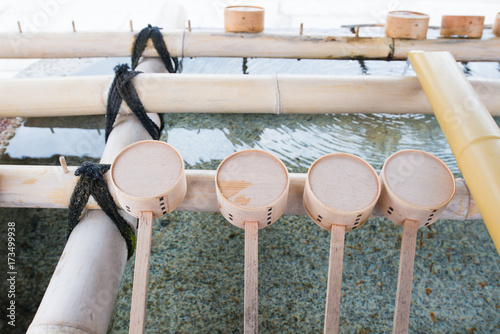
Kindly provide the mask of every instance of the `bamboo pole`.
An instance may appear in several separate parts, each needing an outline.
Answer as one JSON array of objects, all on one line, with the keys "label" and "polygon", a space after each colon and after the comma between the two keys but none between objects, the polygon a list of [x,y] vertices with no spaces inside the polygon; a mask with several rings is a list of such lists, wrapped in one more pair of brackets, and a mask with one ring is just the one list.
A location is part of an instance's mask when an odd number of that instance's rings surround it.
[{"label": "bamboo pole", "polygon": [[[275,113],[287,114],[362,113],[423,113],[432,114],[432,109],[417,79],[409,76],[348,76],[304,75],[194,75],[149,74],[144,73],[133,79],[141,100],[148,111],[158,113]],[[112,80],[112,76],[92,76],[86,77],[45,78],[0,80],[0,117],[28,117],[93,115],[105,113],[106,98],[109,85]],[[471,83],[478,92],[480,98],[493,115],[500,116],[500,94],[496,94],[500,89],[500,80],[486,80],[470,79]]]},{"label": "bamboo pole", "polygon": [[233,57],[311,59],[357,59],[361,58],[372,59],[387,59],[391,56],[393,40],[387,37],[358,37],[315,35],[285,34],[277,34],[265,33],[257,34],[206,32],[193,33],[185,33],[183,53],[187,57]]},{"label": "bamboo pole", "polygon": [[[500,40],[496,38],[475,40],[447,39],[428,39],[420,41],[411,41],[403,39],[394,39],[387,37],[355,37],[341,36],[264,33],[257,34],[227,33],[220,31],[204,31],[192,32],[179,30],[163,30],[164,39],[172,56],[197,57],[232,57],[318,59],[394,59],[403,60],[407,59],[406,53],[410,50],[440,51],[449,50],[458,61],[499,61]],[[65,58],[98,57],[124,57],[129,56],[135,32],[88,32],[66,33],[0,33],[0,58]],[[157,56],[155,50],[148,46],[145,56]]]},{"label": "bamboo pole", "polygon": [[[101,210],[89,210],[82,218],[80,222],[72,232],[35,316],[28,330],[29,334],[46,333],[73,333],[77,334],[86,333],[93,334],[106,332],[127,260],[127,248],[122,236],[108,217]],[[109,137],[100,163],[111,163],[119,152],[125,147],[134,142],[151,138],[134,115],[118,115],[113,131]],[[162,21],[172,17],[171,22],[175,23],[183,13],[182,7],[176,3],[170,3],[160,12]],[[142,71],[149,71],[160,60],[154,59],[142,62]],[[135,219],[121,211],[121,213],[131,224],[135,225]],[[147,114],[153,121],[159,124],[159,117],[155,114]]]},{"label": "bamboo pole", "polygon": [[[433,40],[433,43],[428,43],[429,40],[396,39],[394,46],[394,59],[406,59],[409,52],[416,50],[429,52],[446,51],[450,52],[457,61],[479,61],[483,62],[490,61],[500,61],[500,38],[480,39],[441,38]],[[481,51],[477,50],[474,41],[481,43]]]},{"label": "bamboo pole", "polygon": [[423,52],[414,52],[409,55],[420,82],[436,114],[437,119],[453,152],[459,167],[468,183],[472,194],[476,200],[489,233],[496,247],[500,252],[500,208],[498,204],[500,200],[500,175],[497,170],[500,163],[500,130],[473,88],[469,83],[451,55],[446,52],[427,53]]},{"label": "bamboo pole", "polygon": [[[74,175],[75,167],[68,167],[69,173],[63,173],[60,166],[34,166],[0,165],[0,207],[49,208],[67,208],[71,194],[77,179]],[[186,170],[187,186],[187,194],[176,210],[181,211],[204,212],[219,212],[214,181],[216,170]],[[482,219],[474,200],[470,195],[469,190],[463,179],[456,179],[456,190],[455,195],[442,215],[441,219],[465,220]],[[307,215],[303,205],[303,194],[307,174],[290,173],[290,186],[285,214],[292,215]],[[96,203],[91,199],[87,205],[88,209],[98,209]],[[376,206],[371,216],[378,217],[384,216]],[[113,187],[110,187],[110,193],[116,198]]]}]

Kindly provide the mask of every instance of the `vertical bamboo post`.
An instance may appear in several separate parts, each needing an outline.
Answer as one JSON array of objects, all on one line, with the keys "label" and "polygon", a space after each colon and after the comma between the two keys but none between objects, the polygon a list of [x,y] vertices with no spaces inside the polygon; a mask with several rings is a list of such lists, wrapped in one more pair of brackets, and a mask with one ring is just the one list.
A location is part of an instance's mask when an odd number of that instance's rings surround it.
[{"label": "vertical bamboo post", "polygon": [[[117,228],[101,210],[87,210],[67,241],[65,248],[33,320],[27,332],[31,334],[44,333],[94,334],[106,332],[118,292],[127,259],[127,249],[124,241]],[[130,144],[140,140],[151,138],[137,118],[133,115],[119,115],[116,120],[113,132],[110,134],[101,159],[101,163],[111,163],[120,150]],[[183,9],[176,1],[164,5],[160,18],[164,28],[183,28],[184,22],[179,26],[180,19],[186,16]],[[140,71],[150,72],[154,65],[162,62],[158,59],[142,61]],[[124,215],[125,211],[119,210],[129,223],[135,225],[135,219],[128,215]],[[151,119],[159,125],[159,118],[157,114],[147,114]]]}]

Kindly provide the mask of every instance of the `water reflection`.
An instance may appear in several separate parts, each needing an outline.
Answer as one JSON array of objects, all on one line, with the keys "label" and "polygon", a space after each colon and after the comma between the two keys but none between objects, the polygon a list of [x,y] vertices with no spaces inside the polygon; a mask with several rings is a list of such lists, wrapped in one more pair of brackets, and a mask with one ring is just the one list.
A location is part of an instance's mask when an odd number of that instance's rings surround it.
[{"label": "water reflection", "polygon": [[177,149],[186,163],[192,166],[213,160],[222,160],[237,150],[245,147],[235,145],[227,138],[226,133],[227,129],[198,129],[173,128],[167,131],[168,143]]},{"label": "water reflection", "polygon": [[[245,114],[172,114],[164,116],[165,126],[161,140],[165,141],[177,148],[183,157],[188,168],[215,168],[219,162],[232,153],[244,149],[252,148],[270,151],[286,163],[291,172],[306,172],[311,163],[322,155],[334,152],[350,153],[361,157],[371,164],[379,171],[387,157],[398,150],[407,149],[424,150],[440,157],[457,176],[459,172],[455,159],[441,130],[434,116],[418,114],[408,115],[380,114],[294,115]],[[29,122],[19,128],[7,149],[6,153],[13,162],[26,158],[38,159],[47,158],[57,155],[64,155],[68,158],[87,157],[98,159],[101,155],[104,147],[104,136],[101,122],[96,122],[93,129],[70,128],[65,122],[65,128],[55,127],[51,128],[50,124],[58,125],[56,120],[46,119],[45,121]],[[500,118],[496,117],[495,121],[500,124]],[[82,118],[76,118],[74,122],[79,122]],[[34,127],[26,125],[38,125]]]},{"label": "water reflection", "polygon": [[[271,152],[280,158],[294,172],[305,172],[312,162],[322,155],[334,152],[342,152],[358,155],[380,170],[386,158],[391,154],[402,149],[421,149],[437,155],[449,165],[453,172],[458,173],[457,165],[444,136],[434,116],[429,115],[355,114],[325,115],[284,115],[206,114],[202,115],[182,114],[166,115],[166,129],[162,139],[178,148],[185,160],[191,167],[214,160],[221,160],[226,156],[241,149],[254,148]],[[212,124],[212,129],[205,129],[206,124]]]},{"label": "water reflection", "polygon": [[11,139],[5,153],[12,159],[35,158],[47,158],[56,155],[60,155],[81,157],[84,156],[97,159],[101,157],[104,149],[104,132],[97,129],[57,128],[44,127],[46,128],[31,127],[23,126],[17,129],[14,138]]}]

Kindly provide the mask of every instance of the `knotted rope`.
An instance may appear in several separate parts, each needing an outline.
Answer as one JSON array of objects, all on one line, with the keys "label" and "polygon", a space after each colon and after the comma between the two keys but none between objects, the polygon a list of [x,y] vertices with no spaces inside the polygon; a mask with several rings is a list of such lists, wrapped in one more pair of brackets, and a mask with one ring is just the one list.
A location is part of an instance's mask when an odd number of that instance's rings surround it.
[{"label": "knotted rope", "polygon": [[119,213],[113,198],[109,191],[107,183],[104,178],[104,174],[109,170],[111,165],[107,164],[97,164],[90,162],[84,162],[75,172],[75,176],[80,176],[75,187],[70,200],[68,218],[68,237],[79,222],[83,211],[91,195],[100,207],[113,222],[116,225],[122,236],[125,239],[128,251],[128,259],[132,256],[134,252],[136,244],[136,235],[132,228]]},{"label": "knotted rope", "polygon": [[135,69],[137,66],[140,58],[147,45],[148,40],[151,39],[154,47],[159,55],[166,68],[168,72],[173,73],[177,72],[179,64],[177,57],[170,57],[167,47],[164,41],[162,33],[160,32],[161,28],[158,27],[154,27],[149,24],[146,28],[142,29],[139,34],[138,34],[134,43],[132,54],[132,69]]},{"label": "knotted rope", "polygon": [[[177,72],[179,65],[178,59],[170,56],[159,27],[147,26],[137,36],[133,46],[132,57],[132,71],[128,64],[117,65],[114,69],[115,77],[111,85],[108,96],[106,115],[105,139],[106,143],[112,130],[123,100],[136,116],[154,140],[159,140],[163,126],[163,119],[160,114],[161,126],[159,127],[149,118],[137,92],[133,84],[132,79],[142,72],[134,71],[146,47],[148,40],[152,40],[153,44],[168,72],[173,73]],[[89,162],[85,162],[75,172],[75,176],[80,176],[75,187],[70,200],[68,218],[68,237],[79,222],[83,211],[91,195],[100,207],[117,227],[126,242],[128,251],[128,259],[133,255],[136,244],[136,236],[134,231],[119,213],[113,198],[110,193],[104,175],[110,168],[110,164],[96,164]]]},{"label": "knotted rope", "polygon": [[153,40],[153,44],[168,72],[173,73],[177,72],[179,64],[178,59],[170,56],[159,27],[154,27],[150,25],[140,31],[134,42],[131,59],[132,71],[127,64],[118,65],[114,68],[115,72],[115,77],[109,90],[106,117],[106,124],[105,137],[106,143],[112,130],[123,99],[137,117],[154,140],[159,140],[164,124],[162,114],[159,114],[161,123],[159,128],[146,114],[146,111],[133,84],[132,79],[141,72],[134,70],[138,65],[139,60],[147,45],[149,39]]},{"label": "knotted rope", "polygon": [[119,112],[120,107],[123,100],[137,117],[144,127],[154,140],[158,140],[160,137],[163,124],[163,120],[161,116],[162,125],[159,127],[149,118],[132,81],[133,78],[142,72],[135,71],[130,69],[128,64],[121,64],[114,67],[115,77],[111,85],[108,96],[106,119],[105,137],[106,143],[113,128],[113,125]]}]

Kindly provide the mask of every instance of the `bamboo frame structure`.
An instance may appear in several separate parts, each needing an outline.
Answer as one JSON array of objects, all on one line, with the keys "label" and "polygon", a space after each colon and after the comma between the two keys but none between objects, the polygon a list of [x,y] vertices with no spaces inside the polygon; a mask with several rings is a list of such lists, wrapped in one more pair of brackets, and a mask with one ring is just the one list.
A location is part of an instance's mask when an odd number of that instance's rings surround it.
[{"label": "bamboo frame structure", "polygon": [[[196,75],[143,74],[134,79],[142,101],[150,113],[200,113],[265,113],[282,114],[305,113],[434,113],[415,77],[367,77],[264,75],[260,76]],[[62,332],[75,333],[106,332],[126,261],[126,246],[111,224],[101,224],[107,219],[101,211],[91,210],[72,234],[28,333]],[[385,59],[406,60],[408,51],[416,49],[427,51],[448,50],[460,61],[500,61],[500,39],[463,40],[451,39],[409,40],[384,37],[361,37],[266,34],[231,34],[216,32],[189,32],[177,30],[163,32],[172,57],[250,57],[314,59]],[[0,82],[0,117],[66,116],[105,114],[107,91],[112,78],[107,76],[84,78],[18,79]],[[104,33],[79,33],[65,34],[0,34],[0,58],[44,58],[129,56],[135,33],[108,32]],[[76,167],[65,168],[46,166],[0,166],[0,207],[31,207],[66,208],[77,179],[73,174]],[[186,170],[188,194],[177,210],[219,212],[214,181],[215,171]],[[101,161],[108,164],[119,150],[131,142],[149,137],[124,105],[116,129],[111,136]],[[482,219],[465,181],[456,179],[457,191],[441,218],[459,220]],[[494,93],[500,89],[500,80],[469,80],[492,115],[500,116],[500,96]],[[285,214],[305,215],[303,196],[306,174],[290,174],[290,187]],[[245,252],[253,255],[245,266],[257,272],[257,225],[250,224],[246,234],[252,249]],[[144,249],[149,249],[153,215],[147,218],[148,239]],[[332,245],[343,248],[343,242],[332,234]],[[148,45],[145,56],[157,57],[156,52]],[[87,289],[88,278],[99,282]],[[98,209],[95,202],[90,201],[87,209]],[[97,304],[94,298],[104,296],[105,302]],[[74,277],[76,271],[85,272],[85,277]],[[337,268],[342,268],[342,258],[337,258]],[[382,217],[382,212],[375,210],[373,216]],[[146,270],[142,284],[148,285]],[[402,247],[414,249],[414,243]],[[116,203],[116,192],[110,187]],[[329,276],[339,273],[329,272]]]},{"label": "bamboo frame structure", "polygon": [[[435,51],[450,51],[458,61],[498,61],[500,52],[500,38],[482,39],[427,39],[418,41],[385,37],[361,37],[267,33],[225,33],[221,31],[206,31],[164,30],[163,35],[171,55],[178,57],[242,57],[265,58],[318,59],[381,59],[406,60],[410,45],[416,45],[412,50]],[[129,57],[136,32],[78,32],[76,33],[0,33],[0,58],[65,58],[98,57]],[[144,55],[150,57],[158,55],[150,45]]]},{"label": "bamboo frame structure", "polygon": [[[4,165],[0,167],[0,207],[49,208],[67,208],[71,194],[78,178],[73,175],[76,167],[68,166],[69,173],[64,173],[61,167],[55,166],[37,166]],[[186,170],[187,186],[187,193],[182,203],[177,207],[177,211],[208,212],[219,212],[216,195],[215,182],[214,182],[216,170]],[[456,191],[455,195],[440,218],[444,219],[463,220],[482,219],[474,200],[470,195],[468,188],[463,179],[456,179]],[[290,173],[290,185],[287,204],[284,214],[289,215],[307,215],[303,205],[303,193],[307,174]],[[87,209],[98,209],[98,205],[91,199],[87,205]],[[371,216],[383,217],[382,212],[376,207]],[[109,187],[111,194],[116,198],[113,187]]]},{"label": "bamboo frame structure", "polygon": [[[143,73],[133,79],[134,83],[142,102],[147,110],[152,113],[263,113],[286,114],[365,113],[434,113],[416,77],[408,76],[343,76],[309,75],[194,75],[151,74]],[[105,114],[108,88],[113,78],[109,76],[93,76],[89,77],[70,77],[0,80],[0,117],[16,117],[75,116]],[[469,79],[480,98],[493,115],[500,116],[500,80],[487,80]],[[122,113],[130,112],[125,103],[122,107]]]}]

